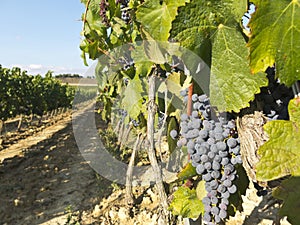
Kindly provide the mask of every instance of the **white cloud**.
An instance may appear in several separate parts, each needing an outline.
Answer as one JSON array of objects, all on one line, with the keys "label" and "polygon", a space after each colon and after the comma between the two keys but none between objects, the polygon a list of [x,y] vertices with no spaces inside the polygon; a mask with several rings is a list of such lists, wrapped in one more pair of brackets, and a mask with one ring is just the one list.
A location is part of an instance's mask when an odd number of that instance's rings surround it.
[{"label": "white cloud", "polygon": [[27,71],[27,74],[35,75],[39,74],[43,76],[49,71],[52,71],[54,75],[59,74],[67,74],[65,73],[74,74],[79,74],[85,76],[93,76],[94,74],[94,72],[95,64],[92,64],[91,66],[83,68],[64,67],[62,66],[46,66],[39,64],[31,64],[27,65],[15,64],[10,67],[18,67],[22,69]]},{"label": "white cloud", "polygon": [[39,64],[31,64],[27,67],[31,70],[39,70],[43,68],[43,66]]}]

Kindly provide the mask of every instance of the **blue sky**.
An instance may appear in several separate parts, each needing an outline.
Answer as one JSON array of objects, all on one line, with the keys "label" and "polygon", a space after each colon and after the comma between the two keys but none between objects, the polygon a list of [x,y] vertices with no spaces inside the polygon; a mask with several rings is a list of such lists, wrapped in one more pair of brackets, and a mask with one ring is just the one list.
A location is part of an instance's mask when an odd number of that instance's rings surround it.
[{"label": "blue sky", "polygon": [[10,67],[17,66],[28,71],[29,74],[45,74],[48,70],[52,70],[55,74],[62,73],[78,73],[84,75],[88,68],[84,65],[80,56],[81,52],[79,46],[81,37],[80,34],[82,27],[81,16],[85,9],[83,4],[78,0],[0,0],[0,27],[1,31],[0,40],[0,64],[4,67]]}]

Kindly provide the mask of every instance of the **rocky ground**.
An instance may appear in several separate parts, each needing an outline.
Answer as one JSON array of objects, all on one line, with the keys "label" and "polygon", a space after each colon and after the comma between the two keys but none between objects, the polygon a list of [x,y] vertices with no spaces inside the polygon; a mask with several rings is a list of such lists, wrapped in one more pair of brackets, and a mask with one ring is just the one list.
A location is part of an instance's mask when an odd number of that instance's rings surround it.
[{"label": "rocky ground", "polygon": [[[157,195],[153,186],[147,186],[134,188],[134,195],[136,199],[136,203],[130,210],[125,203],[124,187],[116,184],[102,177],[92,169],[81,151],[74,135],[71,114],[67,113],[50,126],[36,132],[31,136],[10,145],[0,152],[0,225],[37,224],[49,225],[56,224],[114,224],[143,225],[158,224],[159,211]],[[256,224],[267,225],[275,224],[278,207],[278,203],[270,204],[272,201],[266,197],[257,197],[255,189],[251,187],[244,198],[244,212],[238,213],[236,217],[229,220],[226,224],[232,225],[237,224],[252,225]],[[178,217],[174,224],[197,224]],[[92,113],[93,108],[89,105],[77,117],[87,116],[87,112]],[[97,129],[105,129],[105,124],[97,122]],[[285,221],[280,221],[280,224],[289,224]]]}]

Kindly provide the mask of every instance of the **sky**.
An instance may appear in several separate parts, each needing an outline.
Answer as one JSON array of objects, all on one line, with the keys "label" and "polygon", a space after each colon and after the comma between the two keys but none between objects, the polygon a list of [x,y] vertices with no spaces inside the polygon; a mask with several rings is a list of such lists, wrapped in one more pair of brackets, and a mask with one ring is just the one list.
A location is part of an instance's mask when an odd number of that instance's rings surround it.
[{"label": "sky", "polygon": [[[80,35],[82,28],[81,16],[85,9],[84,5],[78,0],[0,0],[0,63],[2,67],[9,68],[16,66],[28,71],[28,74],[39,74],[44,75],[49,69],[56,74],[69,73],[74,74],[87,75],[88,67],[83,65],[83,61],[80,56],[81,52],[79,48],[80,42],[82,38]],[[89,60],[89,67],[94,63]]]}]

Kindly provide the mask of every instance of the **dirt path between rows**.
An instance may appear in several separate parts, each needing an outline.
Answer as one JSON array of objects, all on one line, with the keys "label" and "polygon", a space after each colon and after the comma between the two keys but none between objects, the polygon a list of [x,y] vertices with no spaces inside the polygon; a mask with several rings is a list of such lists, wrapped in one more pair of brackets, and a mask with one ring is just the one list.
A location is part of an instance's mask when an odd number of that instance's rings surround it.
[{"label": "dirt path between rows", "polygon": [[[72,126],[71,114],[57,123],[34,135],[11,146],[0,153],[0,190],[0,225],[39,224],[66,224],[69,219],[76,214],[76,211],[80,209],[80,213],[92,211],[95,204],[99,203],[100,198],[110,194],[110,186],[111,182],[97,176],[93,169],[88,164],[79,151],[74,136]],[[83,224],[90,224],[93,222],[86,219]],[[91,105],[84,110],[93,110]]]}]

